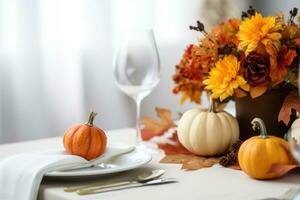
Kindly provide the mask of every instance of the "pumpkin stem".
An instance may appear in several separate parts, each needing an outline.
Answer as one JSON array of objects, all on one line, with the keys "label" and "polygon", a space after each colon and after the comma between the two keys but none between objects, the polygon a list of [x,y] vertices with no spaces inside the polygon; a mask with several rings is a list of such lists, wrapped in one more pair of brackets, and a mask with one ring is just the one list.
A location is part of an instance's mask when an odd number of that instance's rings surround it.
[{"label": "pumpkin stem", "polygon": [[93,122],[95,117],[97,114],[97,113],[92,111],[89,116],[88,123],[87,121],[86,125],[91,126],[93,126]]},{"label": "pumpkin stem", "polygon": [[255,118],[251,121],[252,127],[252,129],[255,130],[260,130],[260,137],[263,138],[267,138],[268,136],[265,124],[263,120],[259,118]]},{"label": "pumpkin stem", "polygon": [[212,112],[215,113],[216,111],[215,105],[215,101],[210,95],[210,99],[209,104],[210,102],[208,112]]}]

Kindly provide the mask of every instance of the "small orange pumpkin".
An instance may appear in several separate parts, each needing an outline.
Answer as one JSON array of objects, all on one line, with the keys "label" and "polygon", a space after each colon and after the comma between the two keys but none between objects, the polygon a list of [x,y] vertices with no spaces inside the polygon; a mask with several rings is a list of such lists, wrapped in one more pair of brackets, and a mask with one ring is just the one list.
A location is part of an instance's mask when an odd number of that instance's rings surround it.
[{"label": "small orange pumpkin", "polygon": [[267,135],[267,133],[264,122],[259,118],[254,118],[252,121],[253,129],[260,129],[260,135],[252,137],[245,141],[241,146],[239,150],[238,155],[239,164],[242,170],[251,177],[258,179],[269,179],[278,178],[284,174],[272,171],[272,165],[276,164],[283,165],[288,165],[293,163],[293,159],[289,150],[289,146],[287,142],[281,138]]},{"label": "small orange pumpkin", "polygon": [[99,156],[103,154],[106,148],[107,142],[107,138],[105,132],[101,129],[93,125],[94,118],[98,114],[91,111],[88,122],[85,124],[81,124],[75,125],[68,129],[64,134],[63,141],[64,147],[69,154],[73,155],[77,155],[82,157],[88,160],[90,160]]}]

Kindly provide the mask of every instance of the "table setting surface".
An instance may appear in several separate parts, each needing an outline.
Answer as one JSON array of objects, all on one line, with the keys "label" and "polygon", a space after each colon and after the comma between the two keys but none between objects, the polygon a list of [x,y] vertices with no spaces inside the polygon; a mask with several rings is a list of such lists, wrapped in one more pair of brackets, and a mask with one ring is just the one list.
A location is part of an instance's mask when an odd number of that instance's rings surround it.
[{"label": "table setting surface", "polygon": [[[223,167],[219,165],[194,171],[185,171],[180,169],[180,165],[174,164],[163,164],[158,162],[163,158],[164,154],[161,150],[154,148],[153,144],[148,142],[141,144],[142,148],[152,154],[152,159],[148,164],[133,170],[113,174],[73,179],[57,179],[49,178],[43,179],[39,191],[38,200],[71,200],[114,199],[164,199],[168,198],[177,199],[184,199],[188,195],[190,199],[259,199],[277,196],[282,194],[289,189],[300,185],[300,174],[298,169],[291,172],[283,178],[274,180],[262,181],[251,179],[241,171]],[[155,186],[149,186],[89,195],[81,196],[73,192],[65,192],[63,188],[67,187],[78,186],[93,183],[101,183],[131,179],[132,180],[146,171],[150,171],[156,169],[163,169],[167,171],[163,177],[178,179],[178,183]],[[20,153],[62,148],[61,137],[53,138],[30,141],[0,145],[0,158]],[[123,129],[108,131],[107,133],[110,143],[117,143],[131,144],[135,129],[127,129]]]}]

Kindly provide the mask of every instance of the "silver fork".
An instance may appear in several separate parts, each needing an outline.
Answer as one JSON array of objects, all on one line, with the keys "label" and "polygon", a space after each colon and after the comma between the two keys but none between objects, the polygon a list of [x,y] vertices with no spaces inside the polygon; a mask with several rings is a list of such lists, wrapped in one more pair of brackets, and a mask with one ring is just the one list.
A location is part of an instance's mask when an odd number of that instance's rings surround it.
[{"label": "silver fork", "polygon": [[166,184],[170,183],[174,183],[178,182],[176,178],[159,178],[157,179],[151,180],[143,183],[137,182],[132,182],[128,184],[127,183],[122,185],[114,186],[111,187],[107,186],[100,186],[88,188],[80,189],[75,192],[79,195],[87,195],[105,192],[114,191],[132,188],[147,186],[154,185]]}]

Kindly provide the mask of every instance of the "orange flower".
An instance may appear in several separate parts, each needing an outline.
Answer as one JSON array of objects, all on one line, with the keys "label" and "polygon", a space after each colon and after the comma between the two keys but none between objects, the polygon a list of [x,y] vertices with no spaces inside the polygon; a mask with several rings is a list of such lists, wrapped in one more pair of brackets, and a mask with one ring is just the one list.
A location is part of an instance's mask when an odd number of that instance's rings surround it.
[{"label": "orange flower", "polygon": [[262,17],[262,15],[258,13],[255,14],[255,15],[250,18],[243,21],[242,22],[240,26],[239,32],[237,34],[238,39],[240,40],[239,47],[240,48],[246,51],[246,54],[251,53],[249,52],[255,51],[259,44],[268,45],[268,44],[272,44],[277,48],[279,48],[280,44],[281,35],[279,32],[282,28],[282,23],[277,20],[277,17],[272,16],[266,17]]},{"label": "orange flower", "polygon": [[212,34],[216,36],[219,44],[222,45],[228,44],[229,43],[237,45],[238,44],[238,40],[236,35],[239,29],[240,21],[239,19],[233,18],[221,23],[213,28],[212,33]]},{"label": "orange flower", "polygon": [[236,89],[241,88],[246,91],[249,91],[249,86],[244,78],[240,75],[239,74],[240,67],[240,63],[236,57],[232,55],[227,55],[222,59],[217,62],[215,68],[211,69],[209,76],[210,77],[202,82],[206,85],[205,89],[210,90],[211,90],[212,94],[212,98],[218,98],[222,101],[228,97],[233,96],[235,88]]}]

